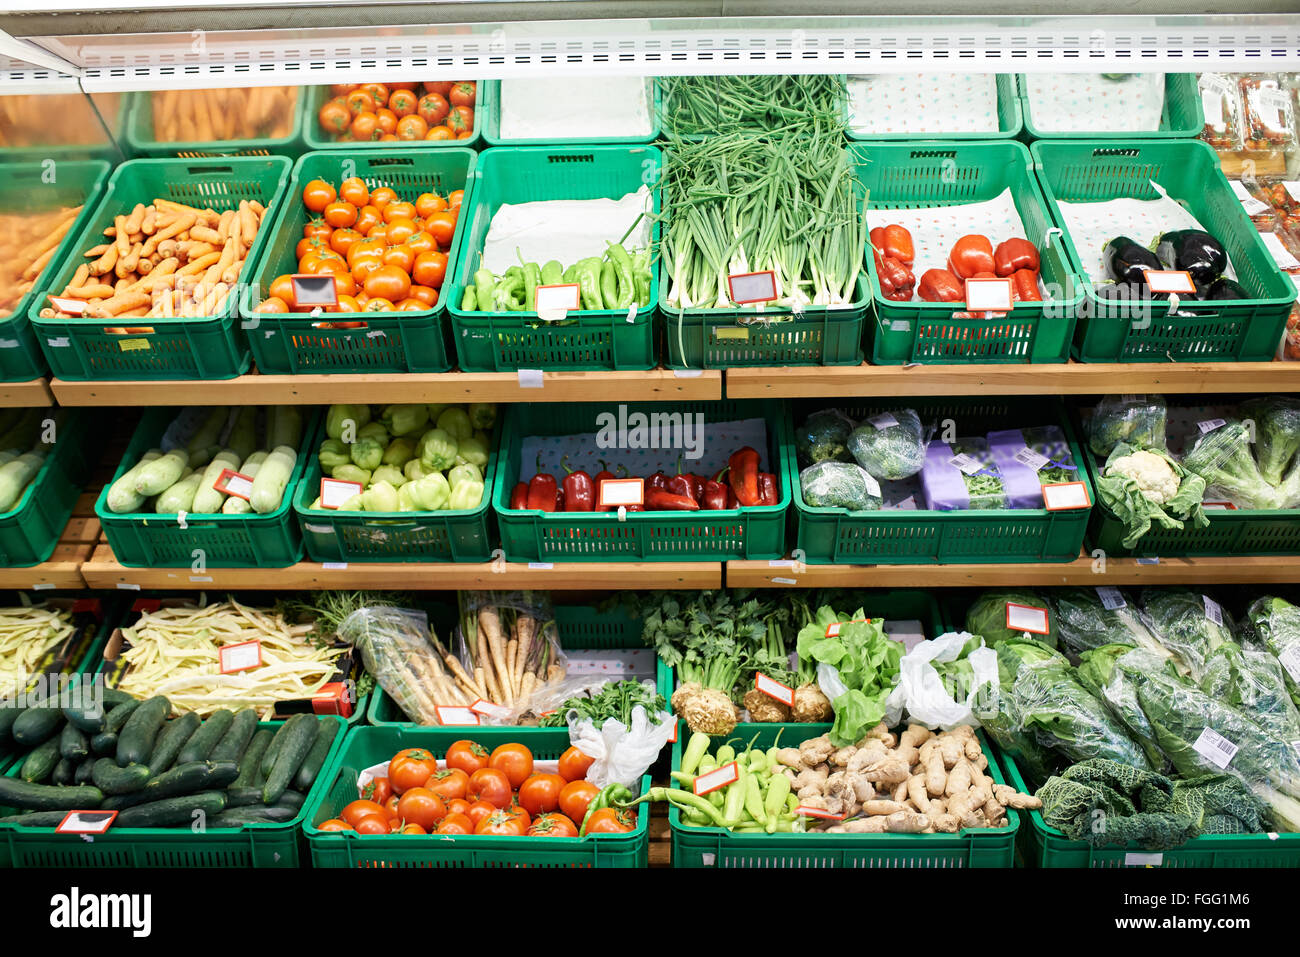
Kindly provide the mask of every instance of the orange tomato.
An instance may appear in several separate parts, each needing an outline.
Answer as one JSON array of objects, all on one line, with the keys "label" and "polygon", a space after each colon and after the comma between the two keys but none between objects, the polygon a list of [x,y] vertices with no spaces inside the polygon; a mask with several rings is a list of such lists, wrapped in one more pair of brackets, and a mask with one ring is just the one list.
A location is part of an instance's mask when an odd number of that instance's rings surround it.
[{"label": "orange tomato", "polygon": [[347,294],[339,294],[337,298],[337,304],[334,311],[343,312],[359,312],[363,310],[355,296]]},{"label": "orange tomato", "polygon": [[397,807],[401,797],[397,794],[391,794],[384,803],[384,807],[387,818],[391,821],[395,822],[399,820],[397,813]]},{"label": "orange tomato", "polygon": [[416,258],[414,252],[404,245],[400,244],[387,247],[383,255],[382,260],[384,266],[395,266],[409,275],[411,271]]},{"label": "orange tomato", "polygon": [[[331,203],[335,201],[337,197],[336,191],[332,185],[320,179],[314,179],[305,185],[302,196],[304,204],[307,209],[315,213],[320,213]],[[305,231],[304,235],[308,235]]]},{"label": "orange tomato", "polygon": [[[391,245],[396,245],[404,243],[420,229],[414,219],[405,215],[394,215],[386,218],[385,231],[386,241]],[[385,212],[396,207],[399,204],[392,204]]]},{"label": "orange tomato", "polygon": [[559,758],[558,772],[568,783],[585,779],[586,774],[595,759],[582,752],[576,747],[570,746]]},{"label": "orange tomato", "polygon": [[368,236],[352,243],[345,254],[348,262],[353,265],[357,260],[365,258],[381,258],[386,246],[381,242]]},{"label": "orange tomato", "polygon": [[520,806],[532,815],[555,811],[559,806],[561,792],[568,782],[558,774],[536,773],[529,776],[519,787],[518,799]]},{"label": "orange tomato", "polygon": [[358,177],[351,177],[344,180],[340,185],[338,192],[340,198],[359,208],[367,204],[369,196],[369,191],[362,179]]},{"label": "orange tomato", "polygon": [[288,304],[283,300],[274,296],[266,299],[256,307],[255,311],[263,313],[285,313],[289,312]]},{"label": "orange tomato", "polygon": [[455,138],[458,140],[463,140],[472,138],[474,134],[472,130],[467,130],[458,134]]},{"label": "orange tomato", "polygon": [[353,228],[363,235],[367,235],[373,227],[383,222],[381,210],[371,204],[366,204],[359,208],[357,221]]},{"label": "orange tomato", "polygon": [[369,257],[359,258],[352,263],[352,274],[356,282],[363,284],[366,278],[372,273],[383,266],[382,258],[371,256]]},{"label": "orange tomato", "polygon": [[448,258],[445,253],[435,251],[422,253],[417,256],[410,271],[415,283],[435,289],[440,289],[445,279]]},{"label": "orange tomato", "polygon": [[382,804],[369,800],[356,800],[345,806],[339,816],[345,822],[355,827],[357,822],[369,816],[378,816],[386,819],[387,815]]},{"label": "orange tomato", "polygon": [[321,128],[328,133],[335,134],[341,133],[348,129],[352,118],[352,114],[344,98],[335,97],[325,102],[318,111],[318,122]]},{"label": "orange tomato", "polygon": [[382,213],[383,209],[389,204],[398,200],[398,195],[391,187],[380,187],[371,191],[370,198],[370,204]]},{"label": "orange tomato", "polygon": [[560,809],[563,813],[574,821],[581,822],[586,813],[589,803],[599,794],[599,789],[593,784],[584,780],[575,780],[566,784],[560,793],[559,802]]},{"label": "orange tomato", "polygon": [[408,297],[395,304],[397,311],[423,311],[429,307],[419,299]]},{"label": "orange tomato", "polygon": [[378,141],[389,142],[398,142],[398,137],[393,133],[384,133],[378,137]]},{"label": "orange tomato", "polygon": [[459,209],[463,203],[464,190],[453,190],[448,197],[448,201],[452,210]]},{"label": "orange tomato", "polygon": [[385,224],[380,224],[371,228],[367,237],[381,243],[386,246],[388,244],[387,233],[387,229]]},{"label": "orange tomato", "polygon": [[456,135],[467,131],[472,131],[474,127],[474,110],[467,106],[454,106],[449,113],[444,124]]},{"label": "orange tomato", "polygon": [[489,752],[478,743],[468,739],[460,739],[449,745],[445,754],[444,762],[447,767],[459,768],[471,775],[477,770],[488,767]]},{"label": "orange tomato", "polygon": [[401,118],[397,124],[396,133],[399,140],[415,141],[423,139],[429,128],[428,123],[420,116],[412,114]]},{"label": "orange tomato", "polygon": [[295,248],[295,258],[300,260],[308,253],[318,249],[323,245],[321,239],[317,238],[309,239],[305,237],[298,242]]},{"label": "orange tomato", "polygon": [[476,84],[471,81],[464,81],[453,84],[448,99],[453,106],[474,106],[476,97]]},{"label": "orange tomato", "polygon": [[315,274],[317,268],[322,260],[316,251],[311,251],[300,258],[298,262],[298,273]]},{"label": "orange tomato", "polygon": [[341,255],[346,256],[351,246],[363,239],[362,235],[354,229],[350,228],[335,229],[329,239],[329,248]]},{"label": "orange tomato", "polygon": [[378,119],[375,113],[365,110],[354,115],[349,131],[357,141],[370,141],[374,139],[378,130]]},{"label": "orange tomato", "polygon": [[416,284],[412,284],[409,294],[410,298],[417,299],[429,307],[436,305],[438,298],[438,291],[429,287]]},{"label": "orange tomato", "polygon": [[467,793],[469,776],[462,770],[458,768],[442,768],[432,774],[426,783],[426,788],[441,797],[448,805],[448,811],[452,810],[451,803],[456,800],[463,800]]},{"label": "orange tomato", "polygon": [[434,213],[425,220],[425,227],[442,249],[449,249],[454,237],[457,220],[457,216],[455,212],[448,210]]},{"label": "orange tomato", "polygon": [[447,810],[442,800],[438,795],[424,787],[416,787],[406,791],[402,794],[398,804],[398,815],[401,820],[418,825],[427,830],[434,828],[437,822],[447,815]]},{"label": "orange tomato", "polygon": [[398,117],[392,110],[385,108],[379,108],[376,112],[377,125],[380,131],[385,134],[395,133],[398,125]]},{"label": "orange tomato", "polygon": [[439,125],[430,128],[425,137],[426,140],[448,140],[453,138],[452,132],[445,126]]},{"label": "orange tomato", "polygon": [[417,114],[431,127],[441,124],[447,116],[450,110],[450,106],[446,98],[441,93],[431,92],[420,98],[417,105]]},{"label": "orange tomato", "polygon": [[384,298],[367,298],[363,306],[363,311],[368,312],[388,312],[395,311],[394,303]]},{"label": "orange tomato", "polygon": [[283,274],[273,279],[268,290],[269,297],[283,301],[290,310],[296,308],[296,299],[291,276],[287,274]]},{"label": "orange tomato", "polygon": [[590,834],[613,833],[626,833],[632,831],[636,825],[635,811],[607,807],[594,811],[587,823],[586,833]]},{"label": "orange tomato", "polygon": [[415,201],[416,214],[421,218],[426,218],[433,213],[447,208],[447,201],[435,193],[427,192],[419,195]]},{"label": "orange tomato", "polygon": [[351,825],[340,819],[336,818],[327,820],[316,826],[317,831],[333,832],[342,831],[350,831],[355,829]]},{"label": "orange tomato", "polygon": [[527,836],[556,837],[578,837],[578,830],[573,821],[563,814],[551,813],[544,813],[534,819],[527,832]]},{"label": "orange tomato", "polygon": [[438,762],[431,752],[422,748],[408,748],[400,751],[390,760],[388,768],[388,777],[394,793],[399,795],[412,788],[422,787],[432,773],[438,769]]},{"label": "orange tomato", "polygon": [[384,84],[377,82],[362,84],[361,89],[370,94],[370,95],[378,105],[383,105],[387,103],[390,93],[389,87]]},{"label": "orange tomato", "polygon": [[444,97],[449,95],[454,84],[454,81],[438,81],[434,82],[426,81],[422,84],[427,93],[436,93]]},{"label": "orange tomato", "polygon": [[468,835],[474,833],[475,824],[468,816],[462,813],[449,813],[439,824],[434,833],[441,835]]},{"label": "orange tomato", "polygon": [[323,217],[328,225],[337,229],[351,227],[356,222],[358,211],[356,206],[349,202],[336,200],[327,205],[323,212]]},{"label": "orange tomato", "polygon": [[479,822],[475,829],[475,834],[494,836],[523,836],[527,833],[528,823],[519,818],[504,811],[498,811]]},{"label": "orange tomato", "polygon": [[476,826],[484,819],[494,813],[498,810],[497,806],[486,800],[476,800],[466,813],[472,824]]},{"label": "orange tomato", "polygon": [[399,118],[414,114],[418,100],[414,92],[408,88],[398,88],[391,93],[388,102],[388,108]]},{"label": "orange tomato", "polygon": [[[438,249],[438,245],[431,235],[421,228],[409,237],[405,242],[418,256],[420,253],[436,251]],[[422,222],[416,225],[423,227]]]},{"label": "orange tomato", "polygon": [[500,745],[491,752],[488,764],[489,768],[501,771],[507,778],[511,788],[518,788],[533,772],[533,755],[529,748],[522,744],[513,742]]},{"label": "orange tomato", "polygon": [[[469,801],[463,798],[452,798],[446,802],[449,814],[462,814],[467,816],[472,805]],[[459,769],[450,769],[454,771]]]},{"label": "orange tomato", "polygon": [[347,264],[340,261],[329,260],[322,263],[316,274],[328,274],[334,276],[336,296],[351,296],[356,294],[356,283]]},{"label": "orange tomato", "polygon": [[417,216],[414,204],[400,199],[396,199],[384,207],[382,212],[385,223],[390,224],[395,219],[402,218],[414,220]]},{"label": "orange tomato", "polygon": [[406,835],[425,835],[431,833],[417,824],[407,824],[402,827],[400,833]]},{"label": "orange tomato", "polygon": [[344,97],[353,90],[358,88],[358,84],[332,84],[330,87],[331,95],[335,97]]},{"label": "orange tomato", "polygon": [[355,89],[346,94],[345,100],[350,111],[354,117],[363,112],[373,112],[378,105],[373,97],[363,89]]}]

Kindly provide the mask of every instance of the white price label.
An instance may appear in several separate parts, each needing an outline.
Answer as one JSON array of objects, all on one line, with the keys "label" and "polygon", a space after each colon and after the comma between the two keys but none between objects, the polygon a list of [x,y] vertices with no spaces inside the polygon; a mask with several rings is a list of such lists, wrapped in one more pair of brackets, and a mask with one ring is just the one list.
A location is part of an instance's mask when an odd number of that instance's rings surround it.
[{"label": "white price label", "polygon": [[899,423],[895,416],[889,413],[881,413],[866,420],[878,430],[882,430],[893,427],[898,426]]},{"label": "white price label", "polygon": [[551,570],[554,568],[554,564],[550,562],[542,562],[530,561],[528,564],[528,570]]},{"label": "white price label", "polygon": [[98,835],[106,833],[117,816],[118,811],[83,810],[75,810],[69,812],[55,828],[56,833],[67,834],[92,835]]},{"label": "white price label", "polygon": [[1045,510],[1072,510],[1089,508],[1091,504],[1086,487],[1083,482],[1052,483],[1042,487]]},{"label": "white price label", "polygon": [[1010,311],[1014,304],[1011,279],[966,279],[965,284],[966,303],[968,311]]},{"label": "white price label", "polygon": [[1236,745],[1211,728],[1205,727],[1193,745],[1193,749],[1208,761],[1221,770],[1226,769],[1239,749]]},{"label": "white price label", "polygon": [[778,295],[774,271],[769,271],[735,274],[728,275],[728,283],[731,300],[737,304],[764,302],[776,299]]},{"label": "white price label", "polygon": [[1226,420],[1219,418],[1197,422],[1199,431],[1202,435],[1226,425]]},{"label": "white price label", "polygon": [[1109,610],[1114,610],[1121,609],[1126,607],[1126,602],[1118,588],[1111,586],[1097,586],[1096,591],[1104,609]]},{"label": "white price label", "polygon": [[362,494],[365,487],[360,483],[330,478],[321,478],[320,495],[321,507],[328,509],[339,509],[354,496]]},{"label": "white price label", "polygon": [[1223,610],[1220,604],[1208,596],[1203,596],[1203,601],[1206,619],[1223,628],[1224,624]]},{"label": "white price label", "polygon": [[460,706],[434,706],[440,725],[479,725],[479,716],[471,708]]},{"label": "white price label", "polygon": [[1293,681],[1300,682],[1300,643],[1291,643],[1278,656],[1279,661]]},{"label": "white price label", "polygon": [[349,564],[345,562],[323,562],[321,567],[325,570],[347,570]]},{"label": "white price label", "polygon": [[1223,131],[1226,126],[1224,118],[1222,94],[1210,89],[1204,89],[1201,96],[1206,124],[1218,131]]},{"label": "white price label", "polygon": [[1278,235],[1272,232],[1258,233],[1261,240],[1275,261],[1279,268],[1286,270],[1300,268],[1300,261],[1286,249]]},{"label": "white price label", "polygon": [[1124,862],[1125,867],[1159,867],[1163,865],[1163,852],[1126,852]]},{"label": "white price label", "polygon": [[1203,510],[1236,510],[1236,506],[1233,503],[1225,501],[1207,501],[1202,503]]},{"label": "white price label", "polygon": [[1149,557],[1139,557],[1135,559],[1137,565],[1158,565],[1160,560],[1158,557],[1151,556]]},{"label": "white price label", "polygon": [[479,715],[500,720],[507,720],[511,715],[511,710],[507,707],[479,698],[469,706],[469,710]]},{"label": "white price label", "polygon": [[537,389],[542,389],[544,386],[544,379],[543,370],[537,369],[520,369],[516,371],[520,388]]},{"label": "white price label", "polygon": [[785,705],[793,707],[794,702],[794,689],[791,688],[761,672],[756,672],[755,677],[755,689]]},{"label": "white price label", "polygon": [[257,639],[223,646],[218,649],[219,659],[219,669],[222,674],[228,674],[245,671],[261,666],[262,662],[261,640]]},{"label": "white price label", "polygon": [[907,320],[892,320],[890,324],[890,331],[897,332],[909,332],[911,329],[911,323]]},{"label": "white price label", "polygon": [[1196,289],[1194,282],[1187,271],[1172,270],[1146,270],[1145,277],[1148,286],[1153,292],[1180,295],[1195,295]]},{"label": "white price label", "polygon": [[1014,457],[1015,460],[1037,472],[1051,462],[1050,458],[1039,453],[1025,446],[1017,452]]},{"label": "white price label", "polygon": [[644,503],[644,480],[640,478],[629,478],[625,479],[605,479],[600,484],[598,505],[612,507],[639,505]]},{"label": "white price label", "polygon": [[697,776],[693,784],[694,792],[698,797],[733,783],[739,778],[737,762],[733,761],[706,774]]},{"label": "white price label", "polygon": [[980,472],[983,467],[980,463],[965,453],[958,453],[950,460],[949,464],[957,468],[964,473],[968,475],[974,475]]},{"label": "white price label", "polygon": [[1234,194],[1238,198],[1248,215],[1255,216],[1269,209],[1269,205],[1253,196],[1240,181],[1231,181],[1230,185]]},{"label": "white price label", "polygon": [[1035,634],[1050,634],[1048,609],[1008,602],[1006,606],[1005,626],[1008,630],[1027,632]]},{"label": "white price label", "polygon": [[[47,300],[58,310],[72,316],[80,316],[85,314],[89,305],[87,301],[66,297],[61,297],[50,295]],[[63,338],[59,340],[65,347],[68,343],[68,338]],[[51,338],[50,345],[57,345],[56,341]]]},{"label": "white price label", "polygon": [[[539,316],[544,319],[550,318],[550,313],[564,313],[578,310],[580,306],[580,288],[578,284],[559,284],[555,285],[540,285],[535,290],[535,306]],[[562,314],[555,318],[565,318]]]}]

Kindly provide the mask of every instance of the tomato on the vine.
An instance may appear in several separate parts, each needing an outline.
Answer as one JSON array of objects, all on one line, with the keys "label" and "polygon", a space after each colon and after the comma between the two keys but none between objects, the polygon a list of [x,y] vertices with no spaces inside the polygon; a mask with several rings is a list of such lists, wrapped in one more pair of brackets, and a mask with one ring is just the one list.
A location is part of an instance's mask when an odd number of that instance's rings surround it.
[{"label": "tomato on the vine", "polygon": [[476,742],[466,739],[454,741],[448,748],[444,760],[445,765],[450,768],[459,768],[471,775],[476,771],[489,766],[489,752]]},{"label": "tomato on the vine", "polygon": [[362,798],[378,805],[382,806],[393,793],[388,777],[375,777],[361,790]]},{"label": "tomato on the vine", "polygon": [[[389,761],[388,776],[394,793],[400,794],[411,788],[423,786],[427,779],[438,767],[437,761],[429,750],[421,748],[408,748],[400,751]],[[367,294],[372,296],[376,294],[367,289]]]},{"label": "tomato on the vine", "polygon": [[525,745],[513,742],[500,745],[491,753],[488,764],[489,768],[496,769],[503,772],[511,788],[518,788],[533,772],[533,757],[531,752]]}]

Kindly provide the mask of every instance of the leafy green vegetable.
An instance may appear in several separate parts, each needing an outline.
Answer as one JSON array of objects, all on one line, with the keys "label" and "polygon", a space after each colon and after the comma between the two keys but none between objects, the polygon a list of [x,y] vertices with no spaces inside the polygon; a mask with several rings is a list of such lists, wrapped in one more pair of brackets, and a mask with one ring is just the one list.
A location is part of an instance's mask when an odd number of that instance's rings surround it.
[{"label": "leafy green vegetable", "polygon": [[[1185,589],[1148,588],[1142,591],[1142,605],[1161,644],[1176,656],[1179,673],[1198,681],[1203,677],[1209,656],[1221,645],[1235,640],[1234,624],[1228,612],[1207,596]],[[1214,620],[1215,614],[1221,618],[1222,624]]]},{"label": "leafy green vegetable", "polygon": [[797,655],[835,668],[847,690],[832,700],[836,719],[829,735],[836,746],[845,746],[856,742],[884,718],[886,701],[898,675],[904,646],[884,635],[883,619],[867,619],[861,607],[846,621],[828,606],[818,608],[815,620],[800,630],[797,640]]},{"label": "leafy green vegetable", "polygon": [[1109,709],[1143,750],[1151,767],[1162,771],[1168,768],[1168,762],[1154,741],[1154,732],[1137,699],[1137,683],[1144,673],[1165,670],[1173,674],[1173,666],[1167,652],[1162,655],[1124,645],[1111,644],[1083,653],[1075,672],[1081,684],[1094,695],[1104,701]]},{"label": "leafy green vegetable", "polygon": [[848,462],[850,458],[847,446],[849,436],[855,424],[839,409],[826,409],[812,413],[795,432],[796,451],[801,468],[824,461]]},{"label": "leafy green vegetable", "polygon": [[1264,648],[1277,658],[1282,666],[1287,689],[1293,701],[1300,707],[1300,685],[1297,681],[1297,676],[1300,672],[1300,608],[1281,597],[1265,597],[1257,598],[1247,609],[1245,624],[1247,641]]},{"label": "leafy green vegetable", "polygon": [[1199,686],[1209,696],[1228,703],[1257,718],[1262,726],[1275,736],[1286,741],[1300,741],[1300,715],[1288,694],[1281,666],[1269,652],[1257,649],[1244,649],[1235,642],[1229,641],[1218,646],[1209,656]]},{"label": "leafy green vegetable", "polygon": [[1036,639],[1053,648],[1057,647],[1057,633],[1049,603],[1041,594],[1032,591],[1013,589],[999,589],[982,593],[968,608],[965,619],[965,630],[984,639],[991,646],[1008,639],[1021,636],[1026,633],[1007,628],[1007,604],[1013,604],[1046,609],[1049,631],[1048,635],[1034,635]]},{"label": "leafy green vegetable", "polygon": [[800,475],[801,492],[806,503],[814,507],[838,507],[853,511],[876,510],[881,508],[882,498],[879,483],[869,474],[856,464],[831,461],[822,461],[803,469]]},{"label": "leafy green vegetable", "polygon": [[1275,486],[1280,484],[1288,466],[1300,449],[1300,400],[1293,396],[1276,395],[1253,398],[1241,403],[1238,411],[1242,417],[1254,422],[1255,452],[1261,474],[1265,481]]},{"label": "leafy green vegetable", "polygon": [[[1095,483],[1101,503],[1123,522],[1125,528],[1124,547],[1131,548],[1147,533],[1154,522],[1167,529],[1181,530],[1189,519],[1199,528],[1209,524],[1201,504],[1205,488],[1205,479],[1181,467],[1165,450],[1153,446],[1140,448],[1121,443],[1114,447]],[[1154,456],[1165,464],[1157,465],[1147,456]]]},{"label": "leafy green vegetable", "polygon": [[900,480],[916,475],[921,469],[925,460],[925,437],[918,413],[913,409],[896,409],[872,417],[860,424],[848,437],[848,450],[860,466],[877,479]]},{"label": "leafy green vegetable", "polygon": [[1145,396],[1109,396],[1102,399],[1095,408],[1088,422],[1089,441],[1093,452],[1100,456],[1109,456],[1116,445],[1123,444],[1145,448],[1165,448],[1167,409],[1164,397],[1157,395]]},{"label": "leafy green vegetable", "polygon": [[635,679],[606,683],[594,694],[590,691],[567,699],[551,714],[542,718],[538,724],[542,727],[567,727],[569,712],[576,712],[579,719],[591,719],[595,727],[599,729],[610,719],[618,719],[626,728],[631,726],[633,709],[639,705],[643,707],[651,724],[658,725],[660,721],[660,713],[666,710],[665,698]]},{"label": "leafy green vegetable", "polygon": [[1051,601],[1055,614],[1053,624],[1062,645],[1075,654],[1109,645],[1121,645],[1144,648],[1168,658],[1172,656],[1142,620],[1132,596],[1115,589],[1112,597],[1123,604],[1111,609],[1106,608],[1096,588],[1062,588],[1051,591]]},{"label": "leafy green vegetable", "polygon": [[1271,509],[1281,507],[1278,492],[1266,481],[1252,455],[1249,431],[1241,421],[1230,420],[1226,424],[1199,436],[1191,449],[1184,455],[1182,464],[1185,469],[1202,477],[1208,487],[1221,490],[1232,503],[1240,507],[1256,509]]}]

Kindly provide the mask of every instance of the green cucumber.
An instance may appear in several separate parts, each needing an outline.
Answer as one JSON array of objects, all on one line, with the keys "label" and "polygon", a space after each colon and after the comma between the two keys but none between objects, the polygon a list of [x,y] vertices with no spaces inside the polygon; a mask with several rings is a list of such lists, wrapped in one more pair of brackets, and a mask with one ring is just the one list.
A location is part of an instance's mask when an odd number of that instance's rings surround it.
[{"label": "green cucumber", "polygon": [[92,737],[90,742],[92,754],[98,756],[116,755],[118,735],[114,732],[104,731]]},{"label": "green cucumber", "polygon": [[142,702],[138,699],[133,699],[113,707],[106,716],[104,731],[109,733],[118,734],[132,714]]},{"label": "green cucumber", "polygon": [[171,703],[165,696],[157,695],[142,702],[129,717],[118,734],[118,745],[116,757],[119,768],[133,764],[147,765],[159,730],[171,711]]},{"label": "green cucumber", "polygon": [[243,709],[235,714],[228,730],[208,757],[214,761],[232,761],[237,763],[257,730],[258,720],[257,712],[252,709]]},{"label": "green cucumber", "polygon": [[76,764],[67,757],[61,757],[56,764],[51,776],[51,783],[57,786],[73,786]]},{"label": "green cucumber", "polygon": [[180,765],[205,760],[228,730],[233,720],[233,713],[226,709],[221,709],[209,716],[191,736],[176,758],[176,764]]},{"label": "green cucumber", "polygon": [[91,783],[94,765],[97,763],[98,758],[93,755],[82,760],[76,769],[73,784],[79,785]]},{"label": "green cucumber", "polygon": [[242,756],[239,763],[239,775],[231,787],[253,786],[259,776],[261,760],[274,735],[270,729],[258,729]]},{"label": "green cucumber", "polygon": [[[17,824],[29,827],[57,827],[67,816],[69,810],[58,810],[54,811],[36,811],[23,814],[0,818],[0,824]],[[85,808],[76,808],[81,811]]]},{"label": "green cucumber", "polygon": [[99,758],[94,767],[92,777],[93,784],[107,795],[129,794],[141,790],[149,781],[151,775],[147,764],[133,763],[123,767],[119,766],[112,757]]},{"label": "green cucumber", "polygon": [[104,809],[122,809],[167,798],[224,788],[231,784],[238,772],[235,762],[212,762],[204,761],[178,766],[152,779],[141,789],[132,793],[112,796],[105,799]]},{"label": "green cucumber", "polygon": [[37,747],[58,733],[64,719],[60,708],[39,706],[27,708],[15,721],[11,729],[11,736],[16,743],[27,748]]},{"label": "green cucumber", "polygon": [[114,822],[115,827],[163,827],[183,824],[187,826],[196,821],[195,812],[201,812],[205,819],[210,819],[221,813],[225,806],[225,794],[218,791],[206,791],[183,796],[162,799],[121,810]]},{"label": "green cucumber", "polygon": [[[232,787],[226,789],[227,801],[227,810],[252,806],[263,806],[261,787]],[[305,801],[305,796],[295,791],[285,791],[277,803],[279,805],[300,808]]]},{"label": "green cucumber", "polygon": [[67,721],[89,735],[97,734],[105,729],[107,712],[118,705],[134,700],[128,695],[113,688],[99,688],[100,702],[98,706],[91,708],[66,707],[62,709]]},{"label": "green cucumber", "polygon": [[64,726],[60,734],[60,752],[62,757],[78,763],[89,755],[89,739],[85,732],[69,721]]},{"label": "green cucumber", "polygon": [[317,735],[320,722],[313,714],[298,714],[290,717],[282,731],[284,740],[264,785],[263,802],[268,805],[276,803],[304,762]]},{"label": "green cucumber", "polygon": [[271,824],[286,823],[293,820],[300,813],[300,808],[284,804],[278,804],[270,806],[247,806],[221,812],[208,822],[209,828],[228,828],[241,827],[247,824]]},{"label": "green cucumber", "polygon": [[152,774],[159,775],[168,770],[174,763],[178,755],[194,732],[201,725],[201,720],[195,712],[188,712],[180,717],[166,723],[156,738],[153,750],[148,762]]},{"label": "green cucumber", "polygon": [[323,719],[318,721],[319,727],[311,748],[293,780],[293,788],[304,793],[309,791],[323,767],[331,746],[338,734],[341,724],[338,720]]},{"label": "green cucumber", "polygon": [[31,783],[39,783],[49,777],[60,758],[58,737],[53,737],[28,754],[21,767],[20,775],[23,781]]},{"label": "green cucumber", "polygon": [[30,783],[11,777],[0,777],[0,806],[40,811],[55,810],[93,809],[99,807],[105,796],[99,789],[91,786],[73,787],[60,787]]},{"label": "green cucumber", "polygon": [[273,768],[276,759],[285,739],[285,733],[292,720],[292,718],[279,727],[262,757],[259,770],[260,776],[260,783],[264,783]]}]

